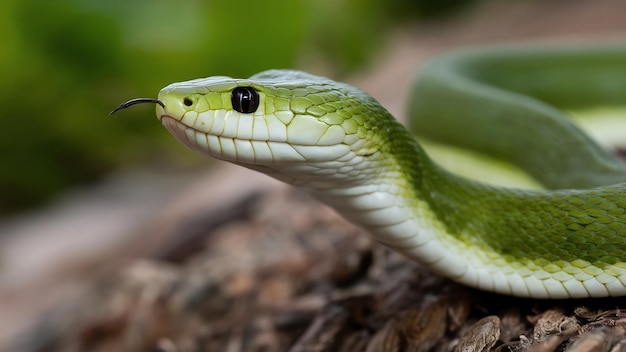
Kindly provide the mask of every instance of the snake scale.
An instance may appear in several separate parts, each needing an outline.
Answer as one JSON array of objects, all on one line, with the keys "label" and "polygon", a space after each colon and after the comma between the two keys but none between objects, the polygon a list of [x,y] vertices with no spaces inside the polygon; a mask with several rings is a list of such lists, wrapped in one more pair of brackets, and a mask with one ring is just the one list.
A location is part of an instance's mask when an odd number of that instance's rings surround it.
[{"label": "snake scale", "polygon": [[[602,148],[572,123],[563,111],[626,104],[626,44],[586,46],[539,45],[484,47],[457,50],[434,58],[419,69],[410,94],[408,114],[413,133],[399,123],[376,100],[352,86],[298,71],[272,69],[243,80],[218,76],[171,84],[160,91],[157,99],[140,98],[121,105],[118,109],[142,102],[155,102],[159,121],[183,144],[193,150],[258,171],[304,189],[354,223],[367,230],[379,242],[456,281],[480,289],[513,296],[554,299],[626,295],[626,167],[612,153]],[[458,176],[435,163],[414,137],[414,133],[435,141],[478,151],[514,164],[537,180],[545,189],[535,190],[497,186]]]}]

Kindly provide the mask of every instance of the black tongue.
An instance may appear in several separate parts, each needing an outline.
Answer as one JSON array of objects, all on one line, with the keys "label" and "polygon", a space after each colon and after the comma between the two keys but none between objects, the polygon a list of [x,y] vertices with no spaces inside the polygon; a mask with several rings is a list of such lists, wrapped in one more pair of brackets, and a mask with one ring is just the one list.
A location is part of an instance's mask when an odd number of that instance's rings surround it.
[{"label": "black tongue", "polygon": [[140,103],[154,103],[160,105],[161,107],[165,109],[165,107],[164,103],[157,99],[151,98],[135,98],[121,104],[113,110],[111,111],[109,115],[112,115],[118,111]]}]

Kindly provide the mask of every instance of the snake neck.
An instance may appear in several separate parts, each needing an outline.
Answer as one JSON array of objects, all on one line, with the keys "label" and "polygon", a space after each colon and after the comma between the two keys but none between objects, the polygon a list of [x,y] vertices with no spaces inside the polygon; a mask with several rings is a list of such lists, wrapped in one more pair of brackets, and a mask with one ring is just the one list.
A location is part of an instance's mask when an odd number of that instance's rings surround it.
[{"label": "snake neck", "polygon": [[375,154],[359,155],[358,151],[351,151],[337,160],[278,165],[246,165],[249,167],[287,183],[305,190],[315,198],[332,207],[351,222],[365,229],[373,235],[374,239],[397,250],[406,249],[408,243],[425,243],[445,235],[446,230],[435,214],[449,212],[456,199],[452,199],[449,193],[463,187],[464,180],[454,177],[433,162],[408,130],[394,120],[385,125],[386,137]]}]

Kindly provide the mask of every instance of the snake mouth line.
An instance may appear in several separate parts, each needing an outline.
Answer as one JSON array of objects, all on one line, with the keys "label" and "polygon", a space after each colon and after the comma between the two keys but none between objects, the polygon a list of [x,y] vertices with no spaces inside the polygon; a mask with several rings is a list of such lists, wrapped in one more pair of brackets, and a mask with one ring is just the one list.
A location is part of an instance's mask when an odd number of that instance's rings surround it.
[{"label": "snake mouth line", "polygon": [[[204,136],[211,136],[219,138],[225,138],[231,140],[238,141],[259,142],[263,142],[284,144],[288,144],[295,147],[314,147],[319,145],[313,144],[293,143],[286,140],[274,140],[270,138],[242,138],[235,136],[226,136],[218,134],[208,132],[200,130],[192,126],[187,125],[176,118],[166,114],[161,114],[158,118],[161,123],[167,128],[172,127],[176,127],[176,129],[181,131],[184,136],[184,130],[190,130],[195,133],[200,134]],[[173,134],[175,132],[170,130]]]},{"label": "snake mouth line", "polygon": [[277,162],[290,163],[298,163],[320,161],[333,161],[345,156],[349,151],[349,146],[343,143],[330,146],[310,145],[290,142],[283,140],[244,138],[226,136],[208,133],[187,125],[170,115],[162,114],[158,119],[179,142],[191,149],[224,160],[245,164],[273,164]]},{"label": "snake mouth line", "polygon": [[221,136],[212,135],[198,130],[190,126],[188,126],[171,116],[164,114],[159,116],[159,120],[164,127],[180,142],[191,149],[205,153],[210,152],[211,150],[208,145],[202,146],[198,143],[197,135],[201,135],[208,139],[208,136],[213,136],[219,138]]},{"label": "snake mouth line", "polygon": [[236,137],[237,136],[231,137],[211,133],[199,130],[198,129],[188,125],[173,117],[166,114],[164,114],[159,117],[160,122],[171,132],[178,136],[170,127],[172,127],[181,132],[180,136],[186,138],[185,130],[190,130],[197,134],[205,136],[210,136],[227,139],[235,141],[262,142],[276,142],[269,139],[240,138]]},{"label": "snake mouth line", "polygon": [[[289,144],[279,142],[275,142],[268,140],[243,139],[235,137],[229,137],[212,134],[206,132],[200,131],[181,122],[175,118],[164,114],[159,117],[159,119],[169,132],[182,144],[195,151],[212,156],[219,159],[245,164],[259,164],[274,163],[276,159],[273,149],[278,148],[279,144],[285,146]],[[298,158],[305,159],[304,155],[298,154]],[[296,152],[294,148],[289,148]]]}]

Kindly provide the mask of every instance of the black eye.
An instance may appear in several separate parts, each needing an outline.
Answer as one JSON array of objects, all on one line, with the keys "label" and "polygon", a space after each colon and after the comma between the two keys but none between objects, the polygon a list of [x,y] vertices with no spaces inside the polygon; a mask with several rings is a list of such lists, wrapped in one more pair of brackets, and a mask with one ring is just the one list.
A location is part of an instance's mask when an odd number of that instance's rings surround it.
[{"label": "black eye", "polygon": [[259,105],[259,97],[258,93],[254,88],[250,87],[236,87],[232,92],[231,98],[232,102],[233,109],[238,112],[246,114],[253,113],[256,111]]},{"label": "black eye", "polygon": [[193,102],[191,98],[185,97],[183,100],[183,104],[188,107],[192,106],[193,104]]}]

